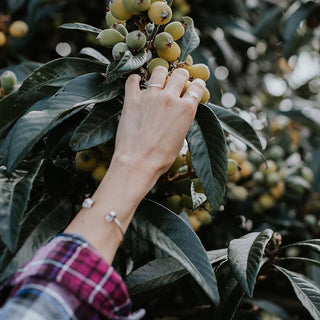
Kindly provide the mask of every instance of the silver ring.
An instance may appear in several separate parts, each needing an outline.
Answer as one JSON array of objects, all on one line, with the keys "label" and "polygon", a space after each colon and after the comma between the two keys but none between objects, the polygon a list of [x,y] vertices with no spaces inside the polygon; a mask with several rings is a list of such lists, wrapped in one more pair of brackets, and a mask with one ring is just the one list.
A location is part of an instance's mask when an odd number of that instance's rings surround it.
[{"label": "silver ring", "polygon": [[147,87],[157,87],[163,89],[163,86],[159,84],[149,84],[145,87],[149,88]]},{"label": "silver ring", "polygon": [[190,96],[195,98],[199,101],[197,102],[200,103],[201,99],[197,93],[193,91],[187,91],[186,94],[190,95]]}]

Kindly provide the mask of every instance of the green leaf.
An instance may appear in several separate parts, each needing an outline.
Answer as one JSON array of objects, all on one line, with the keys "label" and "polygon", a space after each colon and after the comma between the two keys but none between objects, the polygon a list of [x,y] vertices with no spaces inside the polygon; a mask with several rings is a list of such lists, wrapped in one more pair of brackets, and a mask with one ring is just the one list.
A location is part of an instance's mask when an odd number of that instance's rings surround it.
[{"label": "green leaf", "polygon": [[319,254],[320,254],[320,239],[309,239],[311,240],[306,240],[299,242],[294,243],[281,247],[280,250],[286,249],[286,248],[298,246],[298,247],[302,247],[308,250],[310,250]]},{"label": "green leaf", "polygon": [[147,53],[146,51],[142,51],[136,55],[134,57],[132,54],[129,50],[125,52],[125,53],[121,60],[118,62],[112,62],[107,68],[106,74],[107,79],[107,83],[110,83],[127,73],[137,70],[145,64],[147,60]]},{"label": "green leaf", "polygon": [[110,63],[109,59],[108,59],[98,51],[90,47],[86,47],[82,49],[81,50],[79,54],[82,55],[86,55],[91,57],[105,64],[110,64]]},{"label": "green leaf", "polygon": [[301,21],[305,20],[317,5],[317,3],[313,1],[307,1],[309,2],[301,3],[301,4],[299,8],[292,14],[290,15],[285,24],[284,31],[283,29],[284,43],[284,55],[287,59],[291,56],[291,51],[292,43],[296,34],[297,29]]},{"label": "green leaf", "polygon": [[104,72],[105,68],[105,64],[87,59],[71,58],[60,58],[43,65],[28,76],[22,84],[18,91],[18,94],[13,95],[11,94],[5,98],[0,100],[0,136],[4,134],[8,127],[15,121],[36,102],[48,96],[51,96],[59,87],[64,85],[69,81],[81,75],[94,72]]},{"label": "green leaf", "polygon": [[314,319],[320,319],[320,287],[314,282],[302,275],[288,270],[279,266],[273,266],[280,272],[285,275],[290,282],[294,290],[297,297],[303,305],[309,312]]},{"label": "green leaf", "polygon": [[179,44],[181,51],[180,57],[180,61],[185,61],[186,57],[199,46],[200,42],[199,36],[195,30],[194,25],[193,19],[189,17],[183,17],[182,19],[184,24],[186,25],[186,29],[184,34],[182,38],[180,39]]},{"label": "green leaf", "polygon": [[214,304],[218,304],[219,298],[215,276],[207,255],[199,239],[192,229],[178,216],[166,208],[155,202],[148,200],[144,200],[140,206],[139,206],[132,222],[132,226],[140,236],[149,241],[162,250],[181,263],[183,267],[189,271],[191,275],[204,291]]},{"label": "green leaf", "polygon": [[12,134],[6,139],[10,139],[8,151],[7,164],[7,169],[9,173],[16,167],[33,147],[53,125],[56,120],[67,111],[79,106],[81,103],[86,104],[88,100],[94,98],[103,92],[107,94],[108,91],[115,92],[114,86],[106,85],[101,87],[104,77],[98,73],[93,73],[81,76],[69,82],[63,87],[53,96],[49,99],[44,101],[38,106],[37,110],[33,109],[20,118],[11,130]]},{"label": "green leaf", "polygon": [[286,257],[282,258],[278,258],[278,261],[294,261],[306,263],[311,264],[315,266],[320,267],[320,261],[315,260],[307,258],[301,257]]},{"label": "green leaf", "polygon": [[227,180],[226,171],[227,173],[227,153],[225,137],[219,121],[211,109],[204,105],[200,104],[197,111],[196,117],[191,126],[187,135],[187,139],[190,151],[193,167],[205,191],[205,193],[214,211],[218,209],[224,197]]},{"label": "green leaf", "polygon": [[242,287],[248,295],[248,296],[252,297],[255,283],[258,272],[259,271],[266,246],[271,237],[272,237],[273,231],[269,229],[260,232],[256,232],[248,234],[238,239],[235,239],[230,242],[228,250],[228,256],[230,265],[232,270],[235,277],[239,282]]},{"label": "green leaf", "polygon": [[73,213],[72,208],[72,200],[66,197],[62,198],[52,194],[52,197],[45,199],[40,199],[38,204],[29,211],[21,229],[21,236],[19,240],[21,244],[20,248],[11,262],[7,267],[5,271],[1,274],[0,281],[2,281],[13,273],[22,265],[31,259],[39,248],[48,242],[53,237],[64,229],[67,225],[71,218]]},{"label": "green leaf", "polygon": [[97,28],[87,24],[81,23],[65,23],[67,24],[60,25],[59,28],[68,29],[79,30],[84,31],[91,32],[99,34],[102,30],[102,29]]},{"label": "green leaf", "polygon": [[85,150],[110,140],[115,136],[116,131],[118,122],[119,112],[119,108],[117,108],[112,105],[97,105],[80,124],[76,129],[73,134],[70,141],[70,147],[75,151]]},{"label": "green leaf", "polygon": [[25,167],[22,169],[18,169],[12,173],[11,177],[8,177],[6,171],[0,168],[0,235],[3,241],[11,252],[14,250],[17,244],[20,229],[20,225],[23,215],[26,210],[34,180],[38,173],[42,163],[43,162],[39,161],[35,163],[33,162],[31,167]]},{"label": "green leaf", "polygon": [[283,14],[283,8],[279,6],[278,8],[277,6],[267,10],[261,15],[261,19],[257,22],[252,31],[253,33],[256,37],[261,37],[272,29],[272,26],[276,27],[277,26],[280,19]]},{"label": "green leaf", "polygon": [[215,105],[211,103],[208,103],[207,106],[214,111],[215,115],[217,116],[222,123],[223,129],[229,133],[245,143],[251,148],[258,153],[261,154],[263,153],[263,149],[259,138],[255,130],[243,119],[239,116],[221,107]]}]

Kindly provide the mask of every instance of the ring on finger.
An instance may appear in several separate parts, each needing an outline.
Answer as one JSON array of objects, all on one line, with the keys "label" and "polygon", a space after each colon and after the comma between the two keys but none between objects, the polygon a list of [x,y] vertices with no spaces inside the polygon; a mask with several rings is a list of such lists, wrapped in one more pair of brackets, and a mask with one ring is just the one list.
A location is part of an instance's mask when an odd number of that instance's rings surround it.
[{"label": "ring on finger", "polygon": [[192,97],[196,98],[198,101],[198,103],[200,103],[201,99],[199,96],[197,92],[193,91],[188,91],[185,93]]},{"label": "ring on finger", "polygon": [[159,84],[149,84],[145,87],[149,88],[150,87],[157,87],[163,89],[163,85]]}]

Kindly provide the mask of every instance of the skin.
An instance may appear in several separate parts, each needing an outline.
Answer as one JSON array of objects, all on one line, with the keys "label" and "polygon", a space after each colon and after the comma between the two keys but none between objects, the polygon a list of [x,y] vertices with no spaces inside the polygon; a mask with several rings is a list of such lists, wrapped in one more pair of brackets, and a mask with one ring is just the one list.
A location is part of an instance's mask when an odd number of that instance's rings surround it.
[{"label": "skin", "polygon": [[[92,197],[96,203],[89,209],[82,209],[65,230],[65,232],[78,234],[86,238],[107,261],[111,263],[122,239],[122,234],[114,222],[104,222],[105,215],[112,210],[117,211],[117,217],[125,231],[128,227],[136,209],[143,198],[155,184],[158,178],[170,168],[180,150],[189,127],[195,116],[199,100],[189,94],[190,91],[195,92],[201,98],[205,89],[205,82],[201,80],[194,80],[188,90],[180,97],[182,91],[189,76],[187,71],[181,68],[174,71],[164,89],[156,87],[150,87],[145,90],[140,90],[139,84],[141,79],[138,75],[130,75],[126,83],[124,105],[116,137],[115,151],[107,173]],[[152,73],[149,83],[165,85],[168,72],[165,67],[159,66]],[[153,104],[157,100],[157,107]]]}]

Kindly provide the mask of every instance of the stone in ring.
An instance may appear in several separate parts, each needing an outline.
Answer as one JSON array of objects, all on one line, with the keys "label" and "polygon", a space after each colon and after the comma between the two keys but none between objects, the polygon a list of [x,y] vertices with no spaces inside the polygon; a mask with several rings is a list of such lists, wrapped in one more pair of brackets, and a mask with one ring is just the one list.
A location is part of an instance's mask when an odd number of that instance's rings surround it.
[{"label": "stone in ring", "polygon": [[163,89],[163,86],[159,84],[149,84],[145,87],[149,88],[147,87],[157,87]]},{"label": "stone in ring", "polygon": [[201,100],[199,96],[196,92],[192,91],[187,91],[187,94],[191,96],[191,97],[195,97],[198,101],[199,104]]}]

